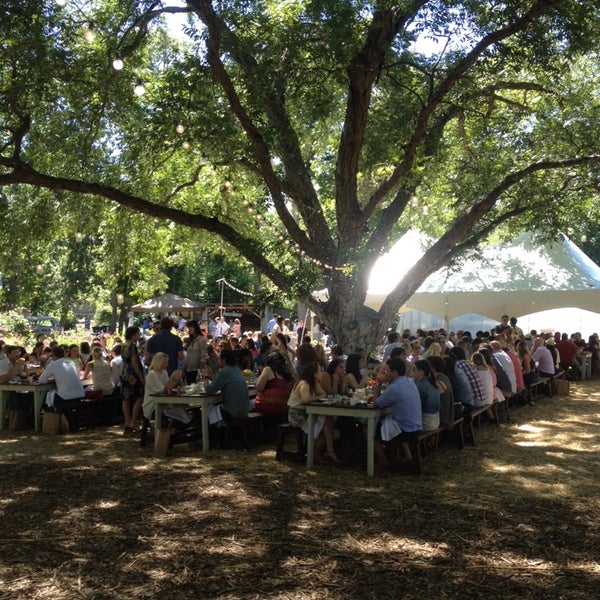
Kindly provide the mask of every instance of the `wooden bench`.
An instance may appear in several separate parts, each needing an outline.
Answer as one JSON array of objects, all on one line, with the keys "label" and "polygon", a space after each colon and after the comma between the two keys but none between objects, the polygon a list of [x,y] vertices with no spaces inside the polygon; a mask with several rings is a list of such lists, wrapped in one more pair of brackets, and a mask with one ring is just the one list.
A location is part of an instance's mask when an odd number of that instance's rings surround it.
[{"label": "wooden bench", "polygon": [[225,446],[229,446],[232,442],[236,443],[236,433],[241,437],[241,442],[244,448],[249,451],[253,441],[264,439],[263,413],[250,412],[247,418],[225,419],[225,431],[224,442]]},{"label": "wooden bench", "polygon": [[474,425],[475,423],[479,429],[481,426],[481,419],[490,409],[492,412],[492,418],[496,426],[500,424],[499,412],[498,407],[499,403],[495,401],[490,405],[474,408],[469,415],[465,415],[465,424],[467,428],[469,438],[472,445],[476,445]]},{"label": "wooden bench", "polygon": [[118,392],[113,394],[97,398],[85,398],[87,397],[60,402],[56,407],[56,411],[65,414],[69,423],[70,431],[91,427],[101,424],[106,425],[118,423],[122,421],[121,400],[121,394]]},{"label": "wooden bench", "polygon": [[[306,452],[306,435],[301,428],[288,423],[281,423],[276,426],[276,453],[275,457],[278,462],[286,458],[299,462],[303,462]],[[285,451],[286,439],[292,438],[295,443],[295,451]]]},{"label": "wooden bench", "polygon": [[446,435],[451,437],[452,441],[461,449],[464,449],[465,444],[464,435],[464,417],[461,416],[454,419],[449,427],[440,427],[438,431],[438,440],[443,439]]},{"label": "wooden bench", "polygon": [[552,397],[552,389],[553,381],[554,377],[541,377],[535,382],[527,386],[527,391],[526,402],[531,403],[543,396]]},{"label": "wooden bench", "polygon": [[[423,469],[423,459],[430,450],[434,450],[438,448],[439,436],[442,429],[433,430],[410,432],[403,432],[388,442],[386,444],[386,450],[390,456],[391,462],[396,466],[398,471],[404,471],[408,465],[413,468],[416,473],[420,475]],[[402,444],[408,444],[412,458],[407,461],[400,459],[400,449]]]}]

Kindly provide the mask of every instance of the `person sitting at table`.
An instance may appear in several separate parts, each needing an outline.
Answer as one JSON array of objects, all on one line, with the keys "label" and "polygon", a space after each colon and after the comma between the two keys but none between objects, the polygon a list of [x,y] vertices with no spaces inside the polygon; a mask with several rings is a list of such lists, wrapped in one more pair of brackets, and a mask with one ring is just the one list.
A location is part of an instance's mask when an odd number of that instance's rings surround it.
[{"label": "person sitting at table", "polygon": [[319,381],[320,386],[326,395],[341,395],[345,393],[345,364],[343,360],[339,358],[335,358],[330,361],[325,370],[325,371],[320,374]]},{"label": "person sitting at table", "polygon": [[[169,355],[159,351],[153,355],[148,372],[145,379],[144,396],[142,407],[143,416],[149,423],[155,410],[155,400],[152,395],[167,394],[181,383],[182,379],[182,372],[176,369],[169,376],[167,369],[169,362]],[[148,423],[144,423],[144,429],[142,433],[144,434]],[[157,427],[162,426],[158,422]]]},{"label": "person sitting at table", "polygon": [[83,365],[85,366],[91,357],[91,349],[90,344],[86,339],[80,343],[79,354]]},{"label": "person sitting at table", "polygon": [[85,368],[83,361],[81,360],[79,346],[78,344],[71,344],[68,348],[68,352],[66,353],[66,357],[74,362],[80,372],[83,372]]},{"label": "person sitting at table", "polygon": [[445,363],[444,358],[436,356],[431,356],[426,359],[430,366],[432,374],[435,376],[437,387],[440,393],[440,409],[439,414],[440,426],[451,430],[454,419],[454,398],[452,384],[450,380],[445,373]]},{"label": "person sitting at table", "polygon": [[224,420],[231,419],[238,419],[247,418],[250,406],[250,402],[247,384],[245,377],[237,366],[237,359],[236,354],[233,350],[225,349],[219,354],[218,369],[216,374],[207,367],[203,371],[204,376],[214,380],[205,386],[205,390],[207,394],[211,395],[221,391],[223,403],[221,411]]},{"label": "person sitting at table", "polygon": [[263,414],[272,415],[278,415],[285,414],[288,408],[287,404],[293,382],[293,377],[287,366],[287,364],[279,352],[273,352],[266,357],[263,369],[255,385],[257,393],[254,404],[254,410]]},{"label": "person sitting at table", "polygon": [[368,377],[365,371],[366,359],[362,354],[356,353],[350,353],[345,365],[345,381],[343,387],[346,391],[351,390],[352,391],[365,388],[368,380]]},{"label": "person sitting at table", "polygon": [[434,431],[439,428],[440,420],[440,392],[437,386],[437,380],[431,369],[429,362],[426,359],[415,361],[415,372],[414,381],[417,387],[421,401],[422,419],[422,429],[425,431]]},{"label": "person sitting at table", "polygon": [[44,348],[44,343],[41,341],[37,341],[32,351],[29,355],[29,362],[37,365],[41,365],[42,361],[42,356]]},{"label": "person sitting at table", "polygon": [[0,360],[0,383],[8,383],[10,380],[19,378],[23,374],[27,377],[27,370],[25,358],[21,356],[21,352],[19,347],[10,345],[4,345],[4,355]]},{"label": "person sitting at table", "polygon": [[310,339],[308,339],[299,344],[296,351],[296,363],[295,367],[298,375],[300,377],[304,368],[304,366],[310,362],[318,362],[318,358],[316,350],[310,341]]},{"label": "person sitting at table", "polygon": [[[379,384],[386,383],[388,384],[384,391],[374,399],[374,405],[378,408],[391,407],[392,412],[384,417],[379,423],[374,448],[378,462],[384,467],[391,465],[386,455],[384,442],[388,442],[401,433],[410,433],[420,431],[422,427],[422,410],[419,392],[413,379],[407,377],[405,364],[403,360],[397,358],[388,360],[378,371],[377,379]],[[405,445],[406,458],[410,458],[410,449]],[[391,430],[395,431],[394,435]]]},{"label": "person sitting at table", "polygon": [[492,369],[489,367],[483,354],[480,351],[472,353],[471,360],[475,368],[483,386],[484,392],[484,398],[482,399],[475,397],[474,407],[479,408],[485,406],[490,406],[494,403],[496,386],[495,373],[492,376]]},{"label": "person sitting at table", "polygon": [[[0,360],[0,383],[8,383],[12,380],[19,379],[27,377],[27,367],[25,357],[21,355],[21,350],[18,346],[4,345],[4,355]],[[13,411],[19,411],[24,417],[31,413],[33,405],[33,394],[30,392],[19,392],[15,390],[10,392],[7,408],[9,412],[11,428],[15,418],[21,424],[14,427],[20,429],[23,423],[21,417],[17,417],[16,412],[13,417]]]},{"label": "person sitting at table", "polygon": [[521,362],[521,369],[523,372],[523,381],[526,387],[532,385],[539,379],[534,360],[525,342],[519,342],[517,345],[517,353]]},{"label": "person sitting at table", "polygon": [[[288,402],[288,420],[291,425],[301,428],[306,432],[307,420],[305,405],[324,395],[324,390],[320,387],[318,376],[320,369],[319,362],[310,362],[305,364],[300,378],[292,390]],[[334,421],[332,416],[325,416],[325,419],[317,419],[317,427],[322,426],[315,439],[315,462],[320,462],[324,449],[326,458],[335,463],[340,462],[334,451]]]},{"label": "person sitting at table", "polygon": [[53,360],[49,362],[39,378],[39,383],[44,384],[53,379],[57,387],[54,399],[53,404],[58,407],[63,403],[72,400],[84,398],[84,390],[80,375],[75,363],[65,357],[64,349],[57,344],[52,351]]},{"label": "person sitting at table", "polygon": [[92,360],[88,362],[83,373],[82,379],[87,380],[91,374],[93,388],[94,392],[101,391],[103,395],[108,396],[113,394],[114,387],[110,365],[104,358],[103,348],[99,346],[95,346],[92,350]]},{"label": "person sitting at table", "polygon": [[533,340],[532,356],[535,362],[538,363],[538,373],[540,377],[553,377],[555,373],[555,368],[553,359],[551,353],[545,345],[543,338],[538,336]]}]

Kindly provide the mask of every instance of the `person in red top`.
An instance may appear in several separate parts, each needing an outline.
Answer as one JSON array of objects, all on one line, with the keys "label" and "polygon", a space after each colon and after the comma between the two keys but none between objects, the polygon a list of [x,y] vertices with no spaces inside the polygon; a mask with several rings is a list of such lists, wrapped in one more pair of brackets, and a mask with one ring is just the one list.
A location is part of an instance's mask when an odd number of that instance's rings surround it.
[{"label": "person in red top", "polygon": [[256,383],[255,387],[257,394],[254,405],[254,411],[269,415],[283,415],[287,414],[288,404],[287,404],[293,382],[293,376],[282,356],[279,352],[273,352],[265,358],[264,367]]},{"label": "person in red top", "polygon": [[574,365],[575,357],[580,354],[581,350],[575,343],[570,340],[568,334],[563,333],[561,337],[561,341],[556,344],[556,348],[560,355],[560,361],[559,365],[562,370],[567,370]]}]

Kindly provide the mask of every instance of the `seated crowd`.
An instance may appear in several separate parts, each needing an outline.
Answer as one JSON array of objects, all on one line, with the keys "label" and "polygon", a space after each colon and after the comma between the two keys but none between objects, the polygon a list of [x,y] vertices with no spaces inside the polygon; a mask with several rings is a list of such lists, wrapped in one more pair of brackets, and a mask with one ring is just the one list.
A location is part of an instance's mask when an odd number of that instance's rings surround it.
[{"label": "seated crowd", "polygon": [[[136,432],[141,415],[150,420],[154,409],[152,395],[205,380],[207,393],[223,392],[225,418],[244,418],[252,409],[274,424],[288,420],[293,426],[306,427],[305,405],[321,396],[349,396],[363,389],[375,406],[392,408],[389,416],[381,422],[378,430],[377,457],[385,463],[381,448],[397,432],[434,431],[441,427],[449,429],[457,418],[468,417],[473,410],[499,403],[535,383],[538,377],[553,376],[560,370],[576,376],[581,366],[578,359],[583,351],[591,353],[592,370],[598,374],[600,347],[596,333],[585,342],[580,335],[523,333],[516,320],[505,315],[495,329],[472,336],[469,332],[421,331],[389,332],[379,359],[367,365],[367,352],[359,347],[347,355],[339,345],[326,348],[311,337],[290,329],[289,321],[279,317],[269,324],[269,332],[241,332],[236,321],[231,325],[218,319],[209,323],[206,332],[195,319],[177,325],[169,316],[149,327],[128,327],[123,340],[115,337],[109,349],[105,335],[68,346],[40,339],[30,351],[0,343],[0,383],[28,377],[56,383],[55,404],[89,395],[121,396],[125,434]],[[338,462],[334,447],[335,428],[348,432],[348,426],[329,417],[323,419],[316,441],[316,458]],[[256,398],[250,403],[246,384],[249,377],[255,382]],[[81,381],[91,380],[91,388],[85,391]],[[351,426],[360,429],[360,421]]]}]

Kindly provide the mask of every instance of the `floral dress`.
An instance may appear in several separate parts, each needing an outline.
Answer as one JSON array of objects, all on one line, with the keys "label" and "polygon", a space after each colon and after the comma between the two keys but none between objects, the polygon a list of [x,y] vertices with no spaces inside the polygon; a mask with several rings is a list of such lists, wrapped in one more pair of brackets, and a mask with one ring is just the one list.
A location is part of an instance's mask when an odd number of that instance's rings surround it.
[{"label": "floral dress", "polygon": [[[135,399],[143,397],[144,393],[144,385],[137,372],[143,373],[143,369],[138,350],[136,345],[132,343],[123,347],[122,355],[124,366],[121,377],[123,396],[126,399],[132,397]],[[137,363],[140,371],[136,371],[133,365]]]}]

